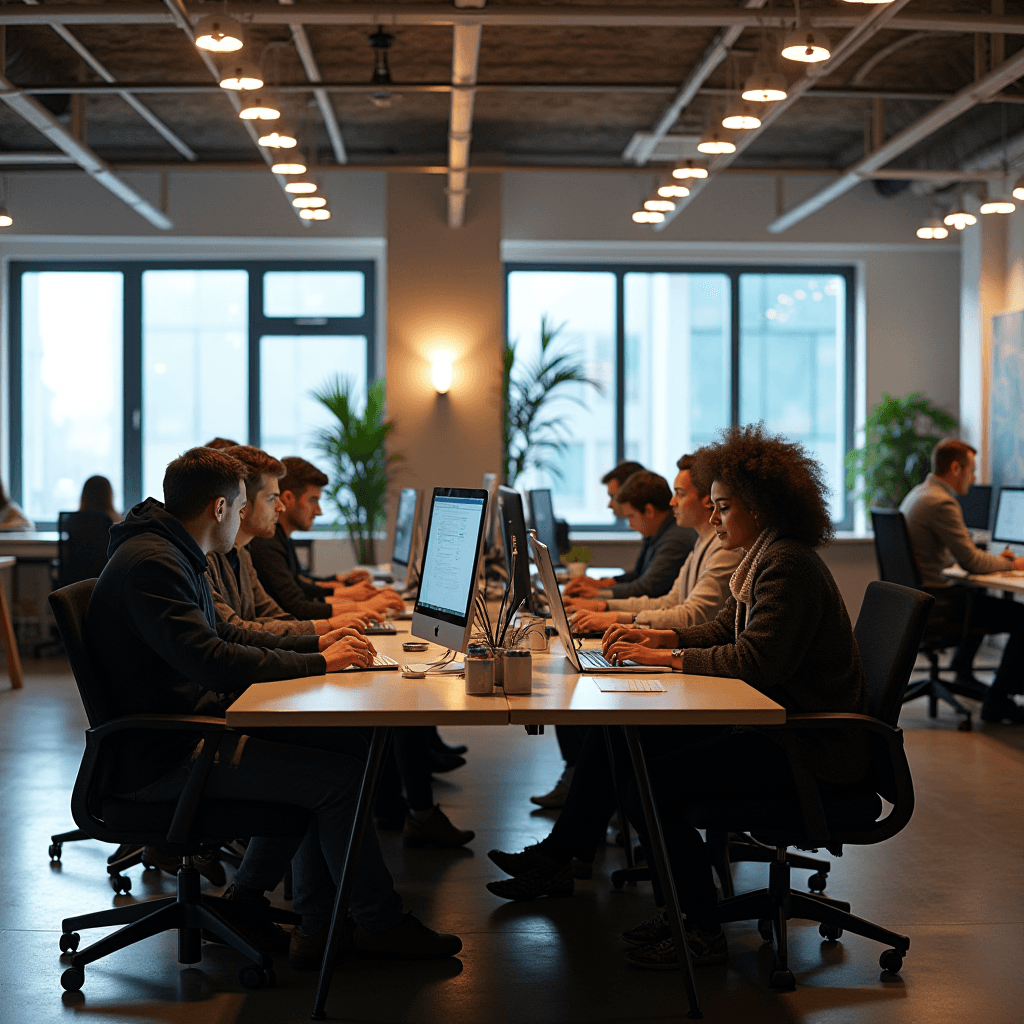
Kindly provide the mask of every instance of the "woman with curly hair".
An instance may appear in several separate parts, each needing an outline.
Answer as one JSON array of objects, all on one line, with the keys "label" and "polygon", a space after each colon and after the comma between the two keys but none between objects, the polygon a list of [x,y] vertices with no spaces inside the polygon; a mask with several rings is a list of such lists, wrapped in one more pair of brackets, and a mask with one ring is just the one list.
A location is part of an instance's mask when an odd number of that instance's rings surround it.
[{"label": "woman with curly hair", "polygon": [[[673,670],[700,675],[739,678],[795,713],[865,711],[865,681],[851,623],[835,581],[815,550],[834,535],[821,468],[798,444],[770,434],[758,425],[730,429],[719,442],[697,450],[693,476],[709,482],[714,510],[710,518],[725,550],[742,549],[745,553],[730,582],[731,596],[717,618],[700,626],[664,631],[612,627],[603,644],[609,660],[672,666]],[[789,759],[791,753],[818,782],[849,785],[863,777],[868,767],[868,748],[857,733],[801,734],[780,744],[770,731],[659,728],[647,730],[644,742],[686,921],[688,940],[695,963],[722,963],[727,957],[726,939],[716,918],[716,894],[708,853],[698,831],[685,823],[685,807],[726,794],[798,794]],[[677,957],[663,913],[624,934],[625,941],[636,946],[626,957],[635,966],[655,968],[675,967]],[[634,784],[630,799],[630,818],[643,829],[643,818]]]}]

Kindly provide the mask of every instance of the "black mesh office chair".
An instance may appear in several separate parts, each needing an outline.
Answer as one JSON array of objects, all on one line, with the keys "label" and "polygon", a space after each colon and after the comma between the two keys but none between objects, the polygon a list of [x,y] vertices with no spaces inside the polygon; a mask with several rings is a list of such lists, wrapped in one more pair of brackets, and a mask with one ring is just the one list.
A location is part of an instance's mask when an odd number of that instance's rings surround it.
[{"label": "black mesh office chair", "polygon": [[929,661],[929,677],[907,688],[904,702],[927,696],[929,717],[936,718],[938,701],[943,701],[964,717],[957,726],[960,731],[971,731],[973,714],[957,699],[962,696],[983,701],[986,689],[943,680],[940,674],[939,655],[948,648],[957,646],[970,634],[969,625],[974,597],[974,590],[966,590],[963,603],[958,609],[940,593],[923,588],[903,514],[897,510],[871,508],[876,556],[881,580],[923,591],[937,598],[919,648]]},{"label": "black mesh office chair", "polygon": [[[819,785],[797,762],[792,763],[802,797],[784,796],[777,799],[724,798],[688,809],[686,819],[694,827],[725,832],[744,830],[775,851],[767,887],[722,900],[718,907],[721,922],[756,920],[763,939],[776,943],[776,959],[770,982],[774,988],[791,989],[796,983],[788,962],[787,921],[793,918],[816,921],[823,938],[835,942],[847,930],[890,946],[880,957],[880,968],[893,975],[900,970],[910,944],[909,938],[852,915],[848,903],[790,889],[789,849],[826,847],[839,857],[843,846],[881,843],[900,832],[911,819],[914,805],[913,784],[897,722],[903,696],[934,599],[925,593],[888,583],[874,581],[868,586],[855,631],[866,677],[868,714],[864,715],[831,713],[791,715],[779,730],[814,729],[860,729],[870,738],[872,761],[867,779],[854,786]],[[882,819],[883,799],[894,805],[888,815]]]},{"label": "black mesh office chair", "polygon": [[[256,921],[298,922],[299,916],[269,906],[208,896],[200,891],[200,876],[191,859],[240,835],[303,836],[309,824],[309,812],[295,806],[259,801],[220,801],[203,799],[203,789],[221,736],[227,730],[223,720],[198,716],[142,715],[115,717],[85,643],[87,610],[95,580],[87,580],[51,593],[50,602],[90,724],[86,734],[86,747],[72,796],[72,814],[79,827],[92,838],[120,844],[155,845],[183,860],[177,875],[177,895],[65,919],[62,924],[61,951],[72,955],[60,983],[65,990],[78,991],[84,982],[84,966],[163,930],[178,930],[178,962],[188,964],[202,961],[201,930],[205,929],[252,960],[239,971],[239,981],[249,989],[274,984],[272,961],[235,928],[238,924]],[[202,734],[204,743],[177,802],[145,802],[118,798],[111,765],[111,748],[128,732],[171,730]],[[78,953],[80,929],[124,926]]]}]

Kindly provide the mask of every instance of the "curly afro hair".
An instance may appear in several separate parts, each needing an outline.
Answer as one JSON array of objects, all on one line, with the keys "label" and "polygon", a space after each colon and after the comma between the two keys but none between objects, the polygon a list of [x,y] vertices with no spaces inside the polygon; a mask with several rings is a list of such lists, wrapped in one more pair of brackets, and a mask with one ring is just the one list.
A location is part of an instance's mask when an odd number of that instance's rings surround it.
[{"label": "curly afro hair", "polygon": [[828,490],[821,467],[800,444],[769,433],[760,424],[724,429],[718,442],[700,448],[694,454],[694,466],[691,472],[700,489],[709,491],[712,481],[719,480],[751,510],[764,528],[775,527],[781,536],[797,539],[815,547],[828,543],[835,535],[828,502]]}]

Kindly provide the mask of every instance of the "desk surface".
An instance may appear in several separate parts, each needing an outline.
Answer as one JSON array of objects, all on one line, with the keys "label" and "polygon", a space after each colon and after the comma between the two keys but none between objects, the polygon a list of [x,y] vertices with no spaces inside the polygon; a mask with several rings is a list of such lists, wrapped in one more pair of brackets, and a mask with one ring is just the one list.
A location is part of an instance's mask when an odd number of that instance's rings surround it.
[{"label": "desk surface", "polygon": [[0,555],[11,555],[23,560],[40,559],[48,560],[56,557],[59,538],[58,531],[33,531],[29,532],[9,531],[0,531]]},{"label": "desk surface", "polygon": [[985,588],[1020,593],[1024,593],[1024,575],[1013,575],[1001,572],[986,574],[968,574],[959,565],[943,570],[943,575],[958,583]]},{"label": "desk surface", "polygon": [[0,570],[10,568],[14,566],[16,562],[16,558],[12,556],[0,556]]},{"label": "desk surface", "polygon": [[[550,653],[533,652],[533,694],[521,696],[466,696],[464,679],[457,676],[429,676],[424,679],[405,679],[396,671],[341,673],[259,684],[250,687],[226,712],[227,724],[232,727],[377,725],[636,724],[779,724],[785,721],[785,709],[740,680],[664,673],[656,677],[667,689],[662,693],[603,693],[591,677],[577,674],[556,643]],[[442,650],[432,644],[429,653],[408,655],[401,651],[402,637],[373,637],[377,650],[402,662],[433,660]]]}]

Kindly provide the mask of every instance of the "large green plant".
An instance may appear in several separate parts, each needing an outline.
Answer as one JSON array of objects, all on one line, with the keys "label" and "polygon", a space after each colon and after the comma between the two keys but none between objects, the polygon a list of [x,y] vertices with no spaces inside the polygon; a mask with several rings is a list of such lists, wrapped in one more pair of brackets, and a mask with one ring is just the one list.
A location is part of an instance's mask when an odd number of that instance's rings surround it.
[{"label": "large green plant", "polygon": [[549,413],[548,405],[556,397],[568,399],[584,406],[582,396],[565,390],[568,385],[581,384],[594,388],[599,394],[604,394],[603,383],[587,375],[585,363],[575,359],[574,354],[560,349],[555,343],[566,323],[553,328],[546,314],[540,320],[540,352],[536,359],[528,362],[517,360],[517,343],[506,339],[504,351],[503,395],[503,467],[505,483],[510,487],[526,469],[533,467],[545,470],[560,478],[561,471],[556,458],[570,444],[570,433],[560,417]]},{"label": "large green plant", "polygon": [[863,477],[862,498],[866,507],[874,505],[896,508],[911,489],[924,480],[929,468],[931,451],[942,437],[957,428],[957,420],[946,411],[932,404],[917,391],[900,399],[883,392],[883,399],[871,410],[866,423],[866,443],[864,447],[847,452],[845,462],[847,469],[847,487],[853,493],[858,486],[858,478]]},{"label": "large green plant", "polygon": [[353,383],[337,376],[312,392],[313,397],[332,413],[337,422],[316,432],[314,445],[330,462],[329,483],[324,492],[339,512],[339,524],[347,527],[359,564],[376,564],[373,532],[385,525],[385,508],[389,479],[389,467],[400,457],[386,452],[386,439],[394,428],[394,422],[383,418],[386,390],[383,379],[369,384],[361,411],[353,400]]}]

